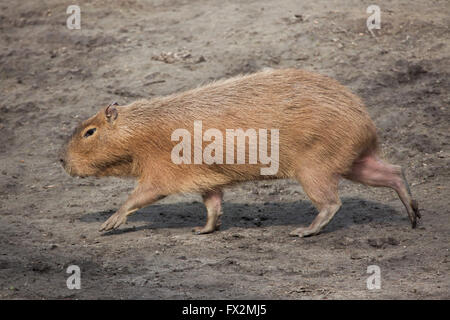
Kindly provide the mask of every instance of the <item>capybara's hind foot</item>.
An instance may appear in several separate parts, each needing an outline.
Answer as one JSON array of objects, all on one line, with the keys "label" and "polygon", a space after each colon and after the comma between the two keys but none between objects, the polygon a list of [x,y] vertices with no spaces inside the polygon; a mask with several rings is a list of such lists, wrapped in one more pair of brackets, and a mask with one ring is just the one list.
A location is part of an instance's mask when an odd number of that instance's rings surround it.
[{"label": "capybara's hind foot", "polygon": [[412,195],[403,169],[399,166],[390,164],[382,160],[376,154],[370,154],[355,161],[349,173],[345,177],[351,180],[363,183],[364,184],[377,187],[388,187],[395,190],[407,211],[409,219],[413,228],[415,228],[417,224],[417,219],[422,217],[421,216],[418,209],[418,202],[412,199]]},{"label": "capybara's hind foot", "polygon": [[419,211],[418,204],[419,203],[415,200],[411,200],[410,204],[412,209],[413,209],[414,216],[413,219],[411,219],[412,228],[415,228],[417,224],[417,219],[421,219],[421,215]]},{"label": "capybara's hind foot", "polygon": [[200,226],[198,227],[194,227],[192,231],[197,235],[213,233],[215,231],[219,230],[220,228],[220,226],[211,227],[209,226]]},{"label": "capybara's hind foot", "polygon": [[301,237],[306,237],[311,236],[317,233],[315,231],[310,229],[311,228],[304,227],[300,227],[302,228],[298,228],[289,233],[290,236]]},{"label": "capybara's hind foot", "polygon": [[418,202],[416,200],[412,200],[411,203],[412,209],[413,207],[414,212],[417,217],[418,218],[419,218],[420,220],[421,216],[418,206]]}]

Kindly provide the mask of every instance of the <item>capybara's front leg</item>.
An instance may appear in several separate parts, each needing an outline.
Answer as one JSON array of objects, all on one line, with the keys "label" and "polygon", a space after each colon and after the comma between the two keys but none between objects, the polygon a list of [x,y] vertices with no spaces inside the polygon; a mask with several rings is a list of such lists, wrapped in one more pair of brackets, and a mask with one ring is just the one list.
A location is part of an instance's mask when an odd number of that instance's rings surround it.
[{"label": "capybara's front leg", "polygon": [[127,217],[134,212],[144,207],[149,205],[154,202],[165,197],[158,193],[154,187],[143,184],[139,184],[136,188],[117,212],[110,217],[107,221],[102,224],[100,231],[106,231],[117,228],[123,224],[127,221]]},{"label": "capybara's front leg", "polygon": [[222,214],[222,209],[221,207],[223,194],[221,190],[214,190],[206,192],[202,195],[204,203],[206,207],[207,211],[207,221],[205,226],[197,227],[194,228],[193,231],[196,235],[211,233],[219,229],[221,224],[220,218]]}]

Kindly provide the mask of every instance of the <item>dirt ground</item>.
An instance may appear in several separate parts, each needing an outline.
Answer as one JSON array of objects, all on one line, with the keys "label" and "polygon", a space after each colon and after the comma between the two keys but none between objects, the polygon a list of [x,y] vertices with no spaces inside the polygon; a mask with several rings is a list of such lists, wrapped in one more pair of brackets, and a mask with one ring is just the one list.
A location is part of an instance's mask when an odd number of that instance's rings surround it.
[{"label": "dirt ground", "polygon": [[[381,29],[369,34],[366,25],[368,1],[293,1],[168,0],[148,1],[76,1],[81,8],[81,30],[69,30],[66,26],[67,1],[2,1],[0,8],[0,298],[5,299],[177,299],[253,299],[450,299],[449,133],[450,119],[450,6],[448,1],[375,1],[381,10]],[[236,186],[226,191],[222,231],[199,237],[191,233],[191,228],[205,222],[205,210],[198,195],[174,195],[136,213],[118,231],[99,233],[98,228],[126,198],[135,183],[118,179],[77,179],[69,177],[58,163],[58,151],[77,123],[112,101],[127,104],[139,98],[150,98],[192,88],[212,80],[266,68],[294,67],[317,71],[336,78],[363,98],[377,126],[386,159],[404,167],[413,193],[420,204],[422,219],[416,229],[412,229],[403,206],[393,191],[366,187],[343,181],[340,187],[343,208],[320,235],[302,239],[289,237],[289,232],[312,221],[316,212],[298,184],[293,181],[255,182]],[[81,269],[81,290],[69,290],[66,286],[68,265],[78,265]],[[367,290],[368,265],[378,265],[381,271],[381,290]]]}]

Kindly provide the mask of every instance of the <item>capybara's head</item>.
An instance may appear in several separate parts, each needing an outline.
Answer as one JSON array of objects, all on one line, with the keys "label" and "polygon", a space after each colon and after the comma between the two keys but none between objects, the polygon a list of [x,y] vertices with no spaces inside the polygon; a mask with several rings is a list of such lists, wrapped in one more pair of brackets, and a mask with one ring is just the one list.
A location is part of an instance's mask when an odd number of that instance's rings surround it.
[{"label": "capybara's head", "polygon": [[125,175],[129,173],[129,168],[132,162],[131,156],[127,153],[126,145],[123,138],[123,133],[119,126],[120,111],[115,106],[118,104],[114,103],[100,110],[97,114],[83,122],[76,128],[69,141],[64,147],[60,156],[60,161],[66,172],[73,176],[77,176],[81,177],[92,176]]}]

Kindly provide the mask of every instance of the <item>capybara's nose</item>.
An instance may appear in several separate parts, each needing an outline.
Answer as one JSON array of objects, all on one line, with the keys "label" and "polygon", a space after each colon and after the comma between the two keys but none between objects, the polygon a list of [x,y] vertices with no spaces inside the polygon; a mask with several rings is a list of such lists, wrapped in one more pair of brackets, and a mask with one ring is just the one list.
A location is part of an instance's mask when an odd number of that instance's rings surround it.
[{"label": "capybara's nose", "polygon": [[64,158],[60,158],[59,160],[62,166],[65,167],[65,162]]}]

